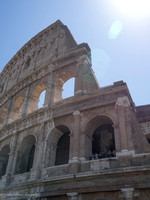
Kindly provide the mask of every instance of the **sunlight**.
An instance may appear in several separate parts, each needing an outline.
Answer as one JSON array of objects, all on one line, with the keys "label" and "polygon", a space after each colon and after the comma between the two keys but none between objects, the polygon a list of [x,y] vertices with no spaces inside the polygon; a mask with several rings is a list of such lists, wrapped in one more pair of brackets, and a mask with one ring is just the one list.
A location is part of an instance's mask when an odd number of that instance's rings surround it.
[{"label": "sunlight", "polygon": [[124,14],[125,14],[130,17],[134,17],[136,18],[143,17],[147,15],[150,15],[150,0],[112,0],[113,5],[115,2],[115,4],[118,9],[119,10]]}]

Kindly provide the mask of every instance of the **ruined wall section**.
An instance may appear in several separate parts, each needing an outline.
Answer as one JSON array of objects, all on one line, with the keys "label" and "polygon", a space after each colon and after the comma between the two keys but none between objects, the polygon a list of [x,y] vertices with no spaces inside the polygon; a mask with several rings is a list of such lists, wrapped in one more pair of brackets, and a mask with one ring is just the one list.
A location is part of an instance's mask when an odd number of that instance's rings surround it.
[{"label": "ruined wall section", "polygon": [[2,96],[5,92],[9,90],[17,83],[21,81],[27,76],[37,69],[39,67],[48,61],[56,59],[59,56],[63,54],[69,50],[70,49],[77,46],[77,44],[67,27],[65,26],[58,20],[58,21],[53,24],[47,28],[31,39],[28,43],[23,46],[9,62],[1,73],[0,76],[0,83],[1,81],[0,90],[0,96]]}]

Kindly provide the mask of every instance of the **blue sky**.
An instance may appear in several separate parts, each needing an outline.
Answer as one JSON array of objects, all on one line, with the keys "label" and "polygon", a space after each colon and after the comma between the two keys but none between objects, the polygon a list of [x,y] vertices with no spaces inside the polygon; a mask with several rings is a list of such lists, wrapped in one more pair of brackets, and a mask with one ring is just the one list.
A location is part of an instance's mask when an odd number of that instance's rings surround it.
[{"label": "blue sky", "polygon": [[1,27],[0,36],[0,72],[8,62],[23,45],[39,32],[54,22],[59,19],[69,28],[77,42],[78,43],[87,42],[91,48],[92,52],[92,57],[93,69],[101,87],[111,85],[116,81],[122,80],[127,83],[132,97],[136,105],[150,104],[150,15],[142,17],[135,17],[131,16],[127,13],[123,13],[113,2],[113,0],[75,0],[77,1],[69,0],[24,0],[0,0],[0,29]]}]

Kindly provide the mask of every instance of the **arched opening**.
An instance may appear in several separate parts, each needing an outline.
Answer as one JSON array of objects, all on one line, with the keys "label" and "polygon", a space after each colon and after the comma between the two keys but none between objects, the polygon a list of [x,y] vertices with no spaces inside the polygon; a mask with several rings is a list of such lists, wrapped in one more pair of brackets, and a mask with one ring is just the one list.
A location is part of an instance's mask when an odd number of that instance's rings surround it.
[{"label": "arched opening", "polygon": [[18,96],[15,101],[13,105],[12,106],[12,107],[9,118],[9,123],[10,123],[16,120],[20,117],[21,117],[21,113],[23,104],[23,96]]},{"label": "arched opening", "polygon": [[[57,79],[55,86],[54,93],[54,102],[56,102],[62,100],[64,98],[66,98],[74,95],[74,89],[75,75],[73,71],[63,71]],[[63,91],[64,89],[64,93]]]},{"label": "arched opening", "polygon": [[[115,149],[114,131],[114,129],[112,125],[113,124],[105,124],[101,125],[97,128],[96,129],[93,134],[92,137],[93,141],[92,139],[92,154],[98,154],[102,156],[103,157],[111,157],[112,155],[112,153]],[[110,153],[111,151],[111,155]]]},{"label": "arched opening", "polygon": [[45,90],[41,92],[38,105],[38,108],[42,108],[44,106],[44,102],[45,98],[46,90]]},{"label": "arched opening", "polygon": [[105,116],[98,116],[96,117],[95,117],[88,122],[86,127],[85,130],[88,139],[87,144],[88,142],[88,148],[86,157],[91,157],[92,159],[96,157],[97,158],[102,158],[115,156],[115,141],[113,124],[112,120],[109,117]]},{"label": "arched opening", "polygon": [[42,107],[43,107],[45,99],[46,90],[46,86],[45,83],[42,83],[40,84],[34,88],[29,98],[28,109],[28,113],[30,113]]},{"label": "arched opening", "polygon": [[70,132],[69,128],[63,125],[60,125],[53,129],[50,133],[47,140],[46,156],[45,163],[45,167],[48,167],[56,165],[67,164],[69,160],[70,142]]},{"label": "arched opening", "polygon": [[70,132],[65,132],[60,138],[57,144],[56,156],[55,165],[67,164],[69,160],[69,156],[70,142],[70,135],[69,137]]},{"label": "arched opening", "polygon": [[9,145],[5,145],[7,146],[4,146],[0,152],[0,178],[6,174],[6,171],[9,157],[10,149]]},{"label": "arched opening", "polygon": [[25,172],[29,172],[33,165],[35,149],[35,145],[36,141],[35,137],[32,135],[28,135],[30,136],[25,137],[21,143],[20,149],[19,149],[17,157],[15,170],[15,174],[20,174]]},{"label": "arched opening", "polygon": [[7,109],[5,108],[3,108],[0,112],[0,129],[4,124],[4,122],[6,117],[6,113]]},{"label": "arched opening", "polygon": [[64,83],[63,87],[62,98],[64,99],[69,97],[74,96],[74,90],[75,82],[75,78],[72,78],[70,79]]},{"label": "arched opening", "polygon": [[150,143],[150,134],[147,134],[146,137],[148,142]]}]

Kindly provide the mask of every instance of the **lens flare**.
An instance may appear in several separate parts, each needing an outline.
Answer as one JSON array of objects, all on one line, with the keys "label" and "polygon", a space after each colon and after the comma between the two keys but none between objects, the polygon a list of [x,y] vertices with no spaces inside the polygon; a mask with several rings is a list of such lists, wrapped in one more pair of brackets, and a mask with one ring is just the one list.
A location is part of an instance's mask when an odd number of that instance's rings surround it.
[{"label": "lens flare", "polygon": [[110,28],[108,34],[108,38],[111,39],[116,39],[119,34],[120,33],[122,29],[122,25],[121,21],[117,21],[113,22],[113,23]]}]

